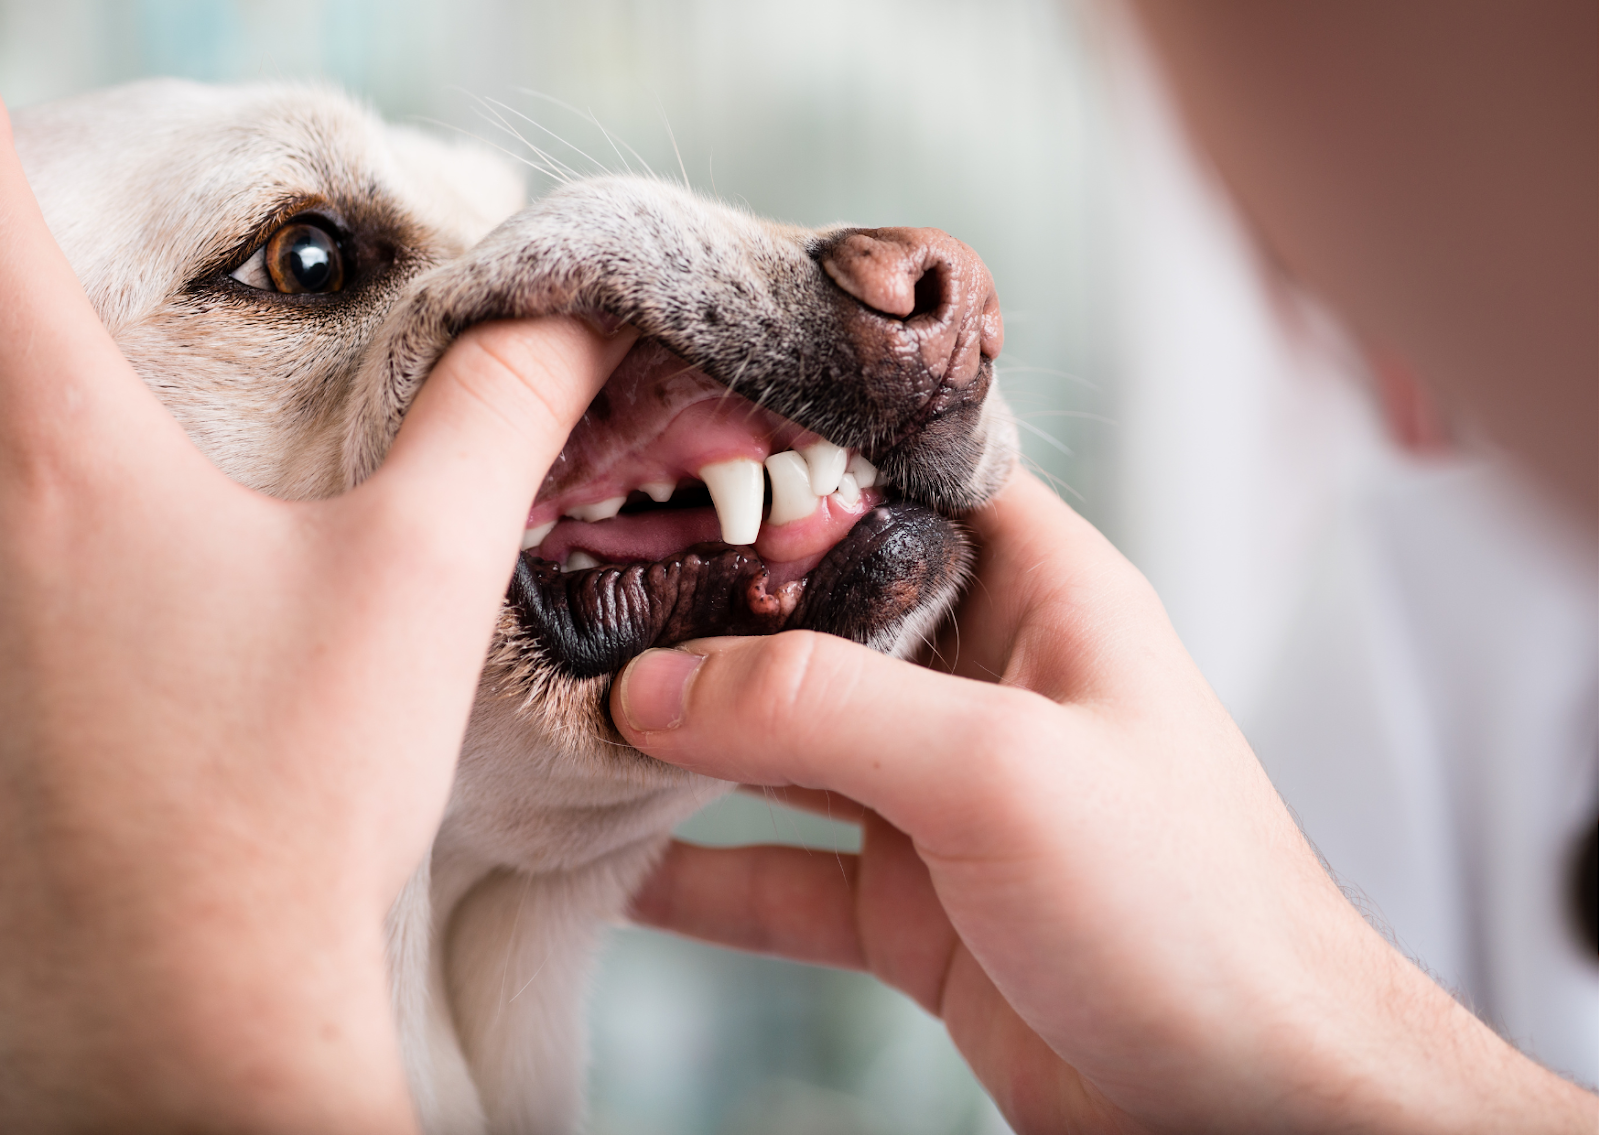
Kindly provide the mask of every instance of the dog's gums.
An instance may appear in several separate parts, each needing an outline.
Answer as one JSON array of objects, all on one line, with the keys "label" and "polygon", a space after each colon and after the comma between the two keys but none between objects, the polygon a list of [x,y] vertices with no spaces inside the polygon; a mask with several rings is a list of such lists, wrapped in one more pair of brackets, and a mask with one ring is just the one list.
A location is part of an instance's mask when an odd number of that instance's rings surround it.
[{"label": "dog's gums", "polygon": [[964,551],[951,524],[932,510],[905,500],[882,504],[893,491],[863,455],[829,441],[727,389],[650,339],[632,349],[574,430],[531,509],[510,596],[525,629],[553,662],[578,678],[613,673],[642,650],[714,634],[768,634],[792,627],[829,631],[862,641],[909,614],[930,592],[956,582],[964,565]]}]

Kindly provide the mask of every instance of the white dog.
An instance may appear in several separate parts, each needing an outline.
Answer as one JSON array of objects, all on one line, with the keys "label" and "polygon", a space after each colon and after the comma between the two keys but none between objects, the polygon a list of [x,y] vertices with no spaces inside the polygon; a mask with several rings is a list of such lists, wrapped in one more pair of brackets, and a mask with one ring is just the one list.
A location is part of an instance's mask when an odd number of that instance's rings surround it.
[{"label": "white dog", "polygon": [[556,312],[594,312],[633,324],[644,336],[591,406],[537,495],[465,741],[451,802],[432,852],[390,914],[394,1004],[416,1105],[427,1132],[566,1132],[581,1121],[585,1052],[582,991],[601,926],[617,916],[677,822],[725,787],[657,764],[621,743],[605,709],[611,677],[640,650],[701,635],[815,628],[903,654],[947,612],[964,574],[968,547],[950,517],[985,500],[1007,476],[1016,450],[1010,420],[990,386],[1002,330],[991,279],[971,249],[934,230],[804,229],[757,219],[661,182],[619,177],[576,182],[529,206],[507,162],[383,123],[328,89],[277,87],[221,89],[158,80],[40,107],[15,116],[18,150],[53,231],[121,349],[212,461],[238,481],[284,498],[340,493],[377,467],[419,385],[453,337],[478,320]]}]

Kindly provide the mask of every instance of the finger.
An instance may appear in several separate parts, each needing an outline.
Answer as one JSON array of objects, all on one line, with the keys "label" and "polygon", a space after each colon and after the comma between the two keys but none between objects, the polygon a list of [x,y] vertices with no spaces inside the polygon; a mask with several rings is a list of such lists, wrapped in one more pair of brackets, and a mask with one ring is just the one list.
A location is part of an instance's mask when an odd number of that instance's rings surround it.
[{"label": "finger", "polygon": [[1096,682],[1105,676],[1107,652],[1123,648],[1130,638],[1123,630],[1133,620],[1166,619],[1146,581],[1108,540],[1034,475],[1019,470],[999,495],[964,518],[979,545],[974,580],[959,606],[957,618],[941,636],[936,666],[965,677],[1022,686],[1059,702],[1096,696]]},{"label": "finger", "polygon": [[632,903],[637,921],[730,947],[777,955],[803,962],[869,970],[882,981],[906,993],[928,1011],[937,1012],[957,943],[955,932],[933,888],[928,870],[906,835],[874,815],[868,817],[860,856],[783,845],[711,849],[677,842]]},{"label": "finger", "polygon": [[678,650],[651,650],[632,661],[615,684],[611,700],[614,719],[628,741],[656,758],[711,776],[746,783],[833,790],[878,812],[922,843],[935,839],[944,854],[957,854],[973,838],[986,849],[1003,845],[1011,833],[994,822],[1015,810],[1017,789],[1029,800],[1027,765],[1041,754],[1070,755],[1072,747],[1060,729],[1071,724],[1063,710],[1027,692],[945,675],[891,659],[837,637],[807,632],[787,632],[773,637],[709,639],[688,643]]},{"label": "finger", "polygon": [[775,801],[786,806],[844,823],[860,823],[866,810],[858,803],[838,793],[787,786],[740,785],[739,792]]},{"label": "finger", "polygon": [[14,460],[23,453],[49,451],[58,459],[104,462],[111,454],[152,447],[161,436],[179,443],[183,433],[131,369],[108,334],[49,229],[24,173],[13,142],[8,115],[0,104],[0,298],[0,436],[3,450]]},{"label": "finger", "polygon": [[426,527],[421,536],[442,546],[492,550],[495,563],[507,573],[528,512],[541,482],[579,418],[637,337],[630,328],[605,337],[575,317],[554,316],[481,324],[464,333],[434,367],[413,404],[381,469],[357,492],[399,504],[398,514]]},{"label": "finger", "polygon": [[862,969],[865,964],[855,920],[855,881],[859,864],[858,856],[783,846],[758,846],[718,849],[673,842],[660,865],[633,900],[631,911],[635,921],[729,947],[839,968]]}]

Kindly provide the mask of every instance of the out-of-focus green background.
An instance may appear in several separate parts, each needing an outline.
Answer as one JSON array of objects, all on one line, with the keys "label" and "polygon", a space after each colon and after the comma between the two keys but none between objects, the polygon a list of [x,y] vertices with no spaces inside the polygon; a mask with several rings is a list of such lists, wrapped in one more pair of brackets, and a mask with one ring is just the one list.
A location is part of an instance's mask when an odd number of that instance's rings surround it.
[{"label": "out-of-focus green background", "polygon": [[[154,74],[221,82],[318,77],[342,84],[392,119],[469,133],[537,165],[534,147],[580,171],[643,166],[764,214],[807,224],[928,225],[946,229],[976,248],[994,271],[1008,328],[1001,381],[1023,420],[1025,453],[1094,521],[1115,528],[1107,490],[1112,438],[1104,264],[1103,108],[1075,9],[1056,0],[812,0],[807,5],[761,0],[555,2],[532,0],[0,0],[0,94],[12,108]],[[594,991],[594,1132],[955,1135],[1006,1130],[934,1020],[870,979],[714,950],[639,930],[615,932]],[[850,848],[855,832],[745,797],[728,799],[689,823],[685,834],[709,842],[800,842]],[[551,182],[530,166],[531,191]]]}]

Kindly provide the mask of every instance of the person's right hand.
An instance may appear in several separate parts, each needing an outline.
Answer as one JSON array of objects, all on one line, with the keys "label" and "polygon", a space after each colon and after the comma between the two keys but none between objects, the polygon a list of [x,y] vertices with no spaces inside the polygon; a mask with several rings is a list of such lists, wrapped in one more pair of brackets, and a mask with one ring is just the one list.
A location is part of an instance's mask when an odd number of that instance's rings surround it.
[{"label": "person's right hand", "polygon": [[939,645],[952,674],[887,659],[841,639],[809,633],[700,641],[640,655],[615,685],[612,711],[626,739],[654,757],[713,776],[783,789],[789,799],[861,817],[863,852],[844,861],[794,848],[707,849],[677,843],[634,907],[639,920],[736,947],[872,972],[938,1016],[1016,1130],[1593,1130],[1595,1100],[1517,1054],[1379,937],[1331,882],[1236,728],[1186,654],[1147,582],[1103,537],[1032,477],[1022,475],[972,520],[983,554],[957,625]]}]

